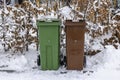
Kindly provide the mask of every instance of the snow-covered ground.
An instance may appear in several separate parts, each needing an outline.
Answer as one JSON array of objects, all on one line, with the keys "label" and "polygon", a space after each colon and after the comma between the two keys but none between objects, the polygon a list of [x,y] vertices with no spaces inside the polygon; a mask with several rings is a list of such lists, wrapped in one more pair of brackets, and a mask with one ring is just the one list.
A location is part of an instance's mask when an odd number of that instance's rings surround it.
[{"label": "snow-covered ground", "polygon": [[[85,67],[82,71],[70,70],[66,70],[65,68],[61,68],[60,66],[59,70],[55,71],[54,70],[50,71],[51,70],[43,71],[39,69],[41,68],[38,67],[36,62],[38,53],[36,50],[32,49],[30,49],[30,51],[24,53],[26,53],[25,55],[21,55],[18,53],[14,55],[12,55],[9,53],[5,53],[1,51],[0,54],[0,80],[35,80],[33,79],[38,80],[114,80],[119,80],[120,78],[119,73],[120,75],[120,47],[119,49],[115,49],[113,46],[109,45],[110,46],[106,46],[106,48],[101,52],[93,56],[87,56],[87,62],[86,69]],[[4,70],[8,70],[7,72]],[[2,66],[3,65],[5,66]]]}]

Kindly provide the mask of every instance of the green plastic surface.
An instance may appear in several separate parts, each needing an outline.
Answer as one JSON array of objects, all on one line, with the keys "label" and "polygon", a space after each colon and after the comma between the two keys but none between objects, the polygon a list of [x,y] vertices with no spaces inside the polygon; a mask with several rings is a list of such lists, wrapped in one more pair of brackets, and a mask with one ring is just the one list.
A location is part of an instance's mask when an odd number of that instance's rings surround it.
[{"label": "green plastic surface", "polygon": [[44,70],[57,70],[59,67],[59,36],[60,30],[59,32],[60,25],[60,21],[56,20],[58,21],[47,22],[43,21],[37,21],[37,25],[39,30],[39,38],[40,52],[41,69]]}]

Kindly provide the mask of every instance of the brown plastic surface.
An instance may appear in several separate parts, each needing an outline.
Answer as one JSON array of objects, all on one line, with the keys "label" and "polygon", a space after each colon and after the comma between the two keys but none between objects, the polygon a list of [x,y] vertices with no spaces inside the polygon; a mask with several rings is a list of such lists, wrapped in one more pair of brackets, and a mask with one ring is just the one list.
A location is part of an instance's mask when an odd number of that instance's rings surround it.
[{"label": "brown plastic surface", "polygon": [[84,55],[84,40],[85,26],[86,25],[85,21],[74,22],[70,20],[67,20],[65,24],[66,28],[65,26],[66,36],[66,47],[67,61],[67,69],[72,70],[82,70],[83,69]]}]

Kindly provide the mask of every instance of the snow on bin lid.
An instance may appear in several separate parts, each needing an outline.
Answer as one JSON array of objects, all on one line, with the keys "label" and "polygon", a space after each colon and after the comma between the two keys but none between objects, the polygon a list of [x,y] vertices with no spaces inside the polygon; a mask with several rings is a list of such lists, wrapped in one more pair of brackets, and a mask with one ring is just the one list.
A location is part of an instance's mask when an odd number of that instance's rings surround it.
[{"label": "snow on bin lid", "polygon": [[49,19],[47,20],[37,20],[37,24],[39,28],[40,25],[55,25],[60,26],[61,22],[59,19]]},{"label": "snow on bin lid", "polygon": [[36,21],[45,22],[60,22],[60,20],[59,19],[49,18],[47,19],[41,19]]}]

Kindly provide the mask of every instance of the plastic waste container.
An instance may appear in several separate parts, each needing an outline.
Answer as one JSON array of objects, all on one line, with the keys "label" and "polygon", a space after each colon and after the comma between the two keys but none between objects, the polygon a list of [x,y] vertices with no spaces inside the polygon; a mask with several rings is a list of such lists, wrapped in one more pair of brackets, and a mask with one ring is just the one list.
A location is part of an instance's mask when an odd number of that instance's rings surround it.
[{"label": "plastic waste container", "polygon": [[60,30],[59,32],[60,25],[60,21],[58,20],[42,21],[39,21],[38,19],[37,24],[39,31],[38,30],[39,34],[39,38],[40,52],[40,59],[41,59],[40,61],[41,65],[41,69],[44,70],[57,70],[59,67],[59,36]]},{"label": "plastic waste container", "polygon": [[85,26],[86,24],[84,20],[81,20],[77,22],[73,22],[72,20],[66,20],[65,24],[66,38],[66,50],[67,64],[67,69],[70,70],[81,70],[83,69],[84,59],[84,40]]}]

